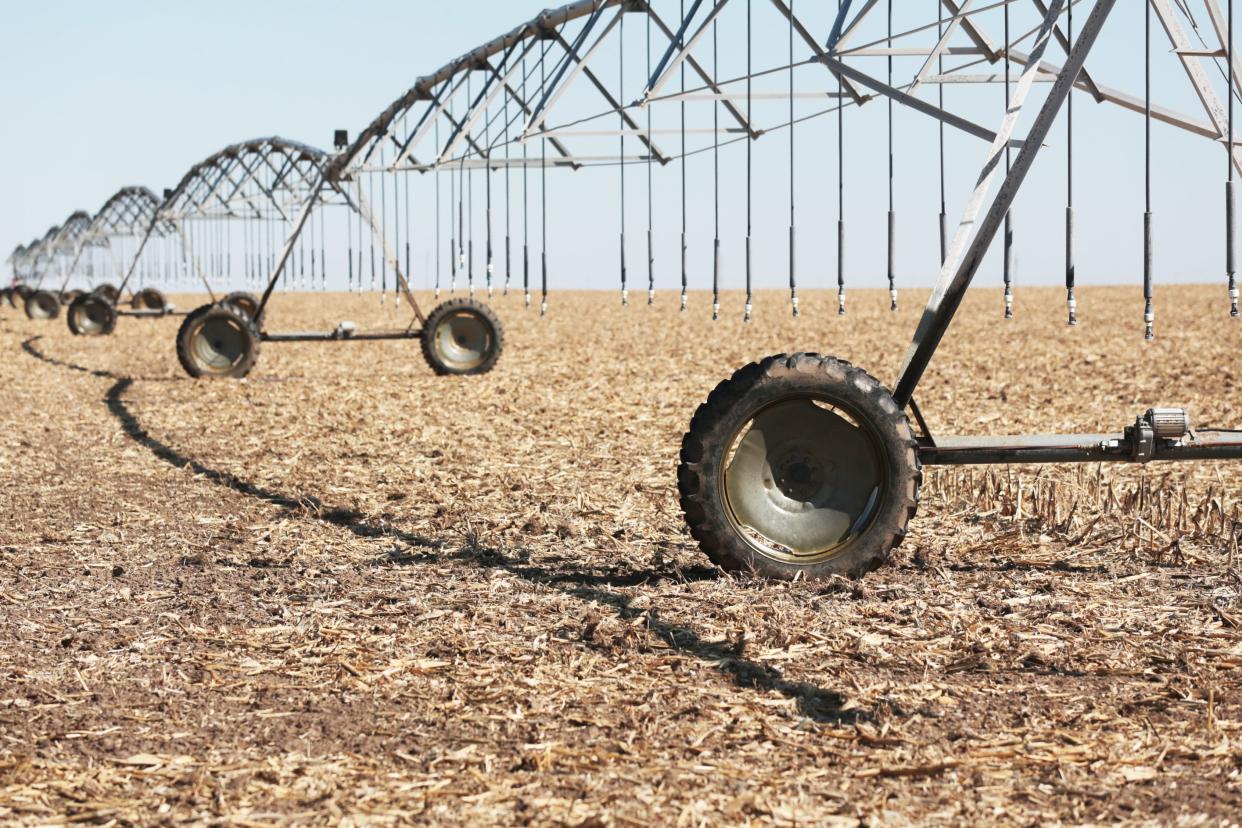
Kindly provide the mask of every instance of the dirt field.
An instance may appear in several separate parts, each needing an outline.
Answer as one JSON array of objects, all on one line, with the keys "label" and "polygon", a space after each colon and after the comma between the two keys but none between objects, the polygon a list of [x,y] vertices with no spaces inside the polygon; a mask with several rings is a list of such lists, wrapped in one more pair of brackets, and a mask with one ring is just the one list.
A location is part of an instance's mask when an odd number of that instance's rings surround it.
[{"label": "dirt field", "polygon": [[[18,823],[705,825],[1112,824],[1228,825],[1242,823],[1242,475],[1236,463],[1130,468],[1003,468],[929,474],[914,532],[889,565],[859,582],[777,584],[727,578],[708,566],[683,529],[673,476],[681,435],[695,407],[718,381],[753,358],[792,349],[840,354],[891,383],[925,297],[908,291],[895,317],[881,293],[854,292],[844,321],[830,293],[808,294],[796,323],[778,293],[761,297],[756,325],[742,326],[738,297],[728,297],[729,320],[712,325],[701,293],[681,320],[672,295],[622,311],[614,295],[553,295],[548,320],[498,298],[509,341],[498,371],[476,380],[435,379],[412,344],[268,345],[245,383],[186,380],[171,348],[177,321],[121,320],[116,336],[92,341],[0,309],[0,821]],[[1141,296],[1134,290],[1082,290],[1080,328],[1066,329],[1060,291],[1020,291],[1017,321],[1003,323],[998,291],[975,293],[918,395],[933,429],[953,434],[1119,429],[1151,405],[1187,405],[1199,427],[1242,428],[1242,324],[1229,322],[1224,287],[1162,289],[1156,343],[1143,344]],[[384,322],[376,298],[278,295],[268,325],[273,330]]]}]

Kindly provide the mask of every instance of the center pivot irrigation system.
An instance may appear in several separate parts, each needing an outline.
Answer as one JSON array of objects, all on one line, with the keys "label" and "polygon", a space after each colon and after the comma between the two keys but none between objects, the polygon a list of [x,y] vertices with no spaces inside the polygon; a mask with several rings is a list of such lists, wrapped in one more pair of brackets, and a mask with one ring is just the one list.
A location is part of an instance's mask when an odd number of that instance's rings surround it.
[{"label": "center pivot irrigation system", "polygon": [[[115,284],[107,282],[96,284],[96,277],[112,270],[119,281],[124,275],[138,238],[150,228],[158,199],[144,187],[126,187],[114,194],[93,217],[86,213],[76,213],[63,225],[50,231],[44,239],[14,253],[13,260],[17,285],[10,289],[10,302],[20,296],[28,316],[33,319],[52,319],[58,317],[64,304],[70,304],[66,319],[73,333],[108,332],[115,323],[114,305],[121,296]],[[153,287],[144,287],[131,297],[132,315],[164,315],[172,310],[165,305],[162,293]],[[140,275],[144,285],[161,277],[160,264],[148,259]],[[57,287],[43,287],[47,279],[60,280]],[[69,287],[76,281],[85,280],[84,289]],[[167,226],[158,226],[156,232],[167,235]]]},{"label": "center pivot irrigation system", "polygon": [[[193,377],[244,377],[255,366],[262,342],[332,342],[418,339],[429,364],[439,374],[483,374],[500,358],[504,329],[490,308],[470,300],[448,301],[425,316],[414,298],[400,264],[375,217],[374,200],[382,198],[382,210],[387,211],[386,185],[381,193],[331,169],[332,156],[317,148],[273,136],[231,145],[194,166],[158,207],[121,288],[125,287],[163,227],[172,228],[181,238],[185,266],[205,284],[212,301],[188,313],[177,335],[177,354],[184,369]],[[329,270],[348,271],[351,291],[356,267],[360,289],[364,265],[369,265],[374,288],[377,242],[380,248],[383,298],[387,298],[388,274],[392,273],[395,305],[404,297],[413,315],[409,324],[396,330],[361,332],[348,321],[327,332],[270,332],[265,327],[267,305],[281,280],[294,286],[325,289]],[[212,283],[262,291],[236,290],[217,299]],[[350,240],[346,251],[326,241],[331,234]],[[365,238],[370,237],[369,256],[364,259]],[[358,255],[354,256],[355,229]]]},{"label": "center pivot irrigation system", "polygon": [[[874,104],[886,110],[888,131],[887,275],[890,307],[897,310],[894,110],[925,115],[938,132],[938,165],[922,168],[940,179],[939,277],[892,388],[842,360],[808,353],[774,356],[746,366],[718,386],[696,413],[682,442],[678,486],[690,532],[722,567],[784,578],[863,574],[887,560],[917,509],[924,465],[1242,459],[1242,432],[1193,429],[1185,410],[1153,407],[1117,434],[970,438],[933,435],[916,403],[916,390],[991,245],[1001,234],[1006,318],[1014,315],[1012,205],[1059,120],[1066,140],[1065,278],[1067,322],[1078,324],[1074,227],[1073,92],[1133,113],[1145,151],[1143,319],[1147,339],[1155,337],[1151,129],[1156,122],[1225,148],[1224,315],[1239,316],[1234,249],[1234,180],[1242,161],[1234,133],[1234,106],[1242,94],[1242,68],[1233,51],[1233,0],[1010,0],[582,0],[544,13],[420,79],[351,141],[338,131],[335,154],[275,138],[233,145],[194,168],[156,211],[116,295],[129,284],[152,238],[177,236],[182,274],[262,291],[231,293],[188,314],[178,335],[178,357],[193,376],[241,377],[254,365],[261,342],[417,339],[438,373],[483,373],[499,358],[502,331],[492,311],[472,299],[478,286],[508,294],[519,279],[527,308],[537,290],[541,312],[548,310],[550,171],[604,171],[620,193],[617,259],[621,303],[629,305],[632,251],[644,248],[647,304],[655,304],[659,211],[679,211],[680,308],[688,309],[691,214],[709,219],[713,318],[720,317],[723,262],[741,261],[745,277],[744,319],[751,321],[756,195],[787,182],[789,309],[799,315],[796,255],[800,175],[797,139],[816,121],[815,141],[836,137],[835,153],[815,153],[837,167],[837,313],[846,314],[846,114]],[[347,322],[328,332],[272,333],[264,328],[265,310],[278,284],[308,286],[326,287],[328,271],[347,276],[350,290],[369,288],[410,303],[411,323],[393,332],[359,333]],[[1136,96],[1099,83],[1087,61],[1108,23],[1133,14],[1127,54],[1143,56],[1145,92]],[[1203,114],[1185,115],[1152,101],[1153,33],[1163,34]],[[983,157],[977,172],[960,183],[966,203],[955,230],[947,213],[946,133],[975,143]],[[68,231],[60,228],[10,258],[21,284],[37,284]],[[421,283],[453,294],[463,281],[470,298],[448,300],[424,317],[407,282],[416,249],[426,252]],[[745,240],[726,251],[720,227],[727,210],[744,216]],[[755,151],[776,147],[785,166],[776,182]],[[677,178],[679,198],[654,198],[670,174]],[[627,230],[645,205],[645,243]],[[711,186],[691,185],[690,165],[710,175]]]},{"label": "center pivot irrigation system", "polygon": [[48,276],[54,278],[69,270],[69,264],[84,249],[96,243],[88,235],[91,222],[90,214],[80,211],[73,213],[63,224],[50,228],[43,238],[27,247],[20,261],[15,263],[18,269],[19,289],[12,295],[19,297],[27,317],[36,320],[50,320],[59,316],[65,294],[41,289]]},{"label": "center pivot irrigation system", "polygon": [[[503,270],[505,292],[518,276],[529,306],[532,268],[530,213],[538,214],[540,306],[547,311],[549,170],[611,169],[621,191],[618,268],[622,304],[630,302],[626,192],[646,194],[646,299],[655,302],[654,175],[680,174],[682,310],[687,307],[687,213],[705,191],[687,186],[687,165],[701,160],[711,171],[713,316],[720,315],[721,241],[721,177],[723,149],[744,147],[745,195],[746,239],[735,255],[744,257],[747,296],[743,314],[750,320],[755,147],[787,147],[789,207],[788,270],[791,312],[799,314],[795,260],[798,172],[795,139],[816,118],[837,127],[838,311],[845,314],[845,112],[874,103],[887,107],[889,131],[888,277],[891,307],[896,310],[893,111],[896,106],[927,116],[940,131],[940,275],[892,390],[859,368],[816,354],[780,355],[746,366],[714,390],[684,435],[678,478],[682,506],[694,538],[718,565],[785,578],[864,573],[881,564],[904,537],[918,500],[924,465],[1242,458],[1242,433],[1194,430],[1183,410],[1153,408],[1117,434],[969,438],[932,435],[915,402],[915,392],[995,237],[1003,230],[1006,317],[1013,316],[1011,206],[1062,113],[1070,146],[1066,214],[1066,288],[1068,322],[1076,325],[1071,93],[1134,112],[1146,147],[1147,204],[1144,219],[1144,322],[1147,339],[1154,337],[1150,132],[1155,121],[1206,138],[1225,148],[1227,239],[1222,240],[1230,313],[1238,313],[1233,251],[1233,179],[1242,159],[1233,137],[1233,106],[1242,89],[1232,48],[1232,13],[1214,0],[1155,0],[1127,5],[1144,35],[1132,45],[1144,55],[1146,93],[1136,96],[1104,86],[1091,73],[1088,60],[1117,0],[925,0],[926,17],[910,29],[894,30],[894,5],[905,19],[918,12],[911,1],[866,0],[811,4],[792,0],[581,0],[539,16],[421,79],[368,126],[326,169],[326,182],[429,174],[435,181],[434,238],[436,291],[441,287],[445,240],[450,291],[463,276],[473,292],[479,258],[491,294],[494,271]],[[1151,101],[1153,21],[1161,27],[1205,114],[1186,116]],[[945,213],[945,131],[973,138],[984,155],[955,230]],[[999,124],[986,125],[968,84],[990,91],[1003,84],[1004,97],[987,98]],[[474,218],[484,219],[482,256],[475,255]],[[514,189],[522,216],[520,249],[515,249]],[[1035,112],[1025,135],[1016,132],[1033,96]],[[483,177],[483,210],[475,207],[476,175]],[[645,173],[646,187],[628,181],[635,166]],[[896,77],[902,63],[916,67],[910,76]]]},{"label": "center pivot irrigation system", "polygon": [[[175,252],[168,244],[161,245],[161,258],[149,257],[142,262],[140,277],[142,287],[132,293],[129,310],[119,310],[117,306],[126,286],[127,263],[136,260],[139,240],[150,230],[162,240],[173,240],[175,229],[170,223],[155,221],[159,199],[146,187],[126,187],[114,194],[91,220],[61,289],[62,296],[90,251],[103,251],[111,263],[121,287],[106,283],[71,298],[66,318],[70,331],[76,335],[102,335],[113,331],[119,315],[157,318],[175,313],[175,309],[167,304],[163,292],[150,283],[157,281],[170,284]],[[96,263],[86,263],[88,273],[95,273]]]}]

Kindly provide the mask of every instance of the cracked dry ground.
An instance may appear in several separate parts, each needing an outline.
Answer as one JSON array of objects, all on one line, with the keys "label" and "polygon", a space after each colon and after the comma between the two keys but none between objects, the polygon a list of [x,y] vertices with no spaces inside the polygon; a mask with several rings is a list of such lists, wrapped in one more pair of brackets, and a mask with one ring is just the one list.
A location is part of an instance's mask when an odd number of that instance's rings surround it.
[{"label": "cracked dry ground", "polygon": [[[775,584],[720,576],[692,545],[678,513],[673,473],[683,427],[714,384],[752,358],[793,348],[838,353],[891,380],[917,316],[913,291],[895,317],[881,294],[857,292],[843,321],[830,295],[809,293],[796,323],[778,294],[762,295],[756,325],[706,319],[704,295],[679,319],[673,297],[623,311],[612,294],[554,294],[548,320],[498,298],[510,338],[500,369],[483,379],[435,379],[411,343],[266,346],[248,382],[193,382],[181,376],[171,345],[178,322],[122,320],[115,337],[91,340],[0,310],[0,426],[0,821],[16,823],[427,824],[1231,824],[1242,814],[1242,575],[1236,535],[1242,480],[1237,463],[1131,468],[1030,468],[929,474],[921,512],[891,564],[859,582]],[[1015,322],[1002,323],[997,292],[973,295],[919,394],[934,431],[981,433],[1118,429],[1150,404],[1189,406],[1199,426],[1242,426],[1242,326],[1226,321],[1218,288],[1165,289],[1159,340],[1145,347],[1130,291],[1084,290],[1081,328],[1065,329],[1060,291],[1024,291]],[[392,315],[373,298],[278,295],[268,324],[274,329],[329,327],[344,318],[377,325]]]}]

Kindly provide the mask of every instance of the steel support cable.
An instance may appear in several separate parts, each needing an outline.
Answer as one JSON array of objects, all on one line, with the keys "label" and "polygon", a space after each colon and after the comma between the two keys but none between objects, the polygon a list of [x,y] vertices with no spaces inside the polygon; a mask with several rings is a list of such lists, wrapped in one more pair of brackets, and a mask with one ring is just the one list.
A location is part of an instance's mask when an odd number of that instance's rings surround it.
[{"label": "steel support cable", "polygon": [[[714,219],[713,268],[713,302],[712,317],[713,321],[718,320],[720,307],[719,287],[721,262],[720,257],[720,178],[719,155],[719,101],[713,101],[713,185]],[[712,24],[713,67],[712,72],[713,84],[719,76],[718,21],[714,15]],[[713,0],[713,8],[718,5],[719,0]]]},{"label": "steel support cable", "polygon": [[[468,294],[471,299],[474,295],[474,220],[475,216],[474,205],[474,166],[472,165],[466,173],[467,181],[467,229],[468,233],[467,244],[467,256],[466,269]],[[473,103],[472,84],[472,76],[473,68],[467,70],[467,111],[463,119],[463,131]],[[465,167],[465,160],[469,153],[467,149],[462,156],[462,166]]]},{"label": "steel support cable", "polygon": [[[541,137],[541,203],[542,259],[541,264],[542,288],[540,312],[541,317],[545,316],[547,311],[548,244],[547,219],[547,137]],[[548,41],[545,41],[540,60],[541,88],[546,88],[547,79],[546,72],[546,57],[548,49]]]},{"label": "steel support cable", "polygon": [[[523,223],[523,273],[524,307],[529,308],[531,304],[530,285],[529,225],[529,178],[528,145],[524,139],[522,145]],[[526,57],[524,53],[523,58],[523,67],[521,88],[522,100],[527,102],[527,82]]]},{"label": "steel support cable", "polygon": [[362,185],[361,176],[359,176],[358,184],[356,190],[356,198],[360,201],[355,211],[356,219],[358,245],[357,258],[357,290],[360,295],[363,291],[363,281],[364,277],[363,254],[364,244],[362,211],[361,207],[362,191]]},{"label": "steel support cable", "polygon": [[799,316],[799,307],[796,278],[796,182],[795,121],[794,98],[795,91],[794,72],[794,0],[789,0],[788,52],[789,62],[788,84],[789,88],[789,113],[790,117],[789,138],[789,213],[790,217],[789,230],[789,282],[792,314],[795,319]]},{"label": "steel support cable", "polygon": [[[681,154],[680,162],[681,180],[681,286],[680,311],[685,312],[688,302],[687,221],[687,166],[686,141],[686,103],[684,99],[686,88],[685,61],[682,60],[679,67],[680,77],[680,87],[683,98],[680,103],[680,132]],[[685,12],[685,0],[681,0],[681,18],[683,23],[677,45],[683,51],[686,47],[684,35],[687,22]]]},{"label": "steel support cable", "polygon": [[[354,289],[354,259],[353,255],[354,233],[354,229],[350,214],[347,212],[345,218],[347,241],[347,289],[350,294]],[[359,280],[362,275],[359,272]]]},{"label": "steel support cable", "polygon": [[[744,310],[744,322],[751,322],[753,306],[752,257],[753,213],[753,146],[755,138],[752,130],[746,139],[746,227],[745,250],[745,273],[746,295]],[[746,79],[747,121],[751,124],[753,113],[753,74],[752,70],[753,60],[753,0],[747,0],[746,47],[747,75]]]},{"label": "steel support cable", "polygon": [[508,297],[512,273],[511,228],[511,214],[512,206],[511,191],[512,187],[511,176],[511,145],[509,112],[511,95],[506,84],[504,103],[504,113],[505,123],[503,139],[504,143],[505,167],[505,278],[502,296]]},{"label": "steel support cable", "polygon": [[1151,132],[1152,121],[1151,100],[1151,3],[1145,3],[1144,39],[1145,89],[1144,114],[1144,156],[1145,170],[1144,175],[1145,209],[1143,221],[1143,271],[1145,310],[1144,314],[1145,328],[1145,340],[1154,340],[1153,269],[1152,218],[1152,155]]},{"label": "steel support cable", "polygon": [[[1004,216],[1003,245],[1003,266],[1005,319],[1013,319],[1013,294],[1012,289],[1013,271],[1013,243],[1012,210],[1008,210]],[[1004,6],[1005,70],[1005,113],[1009,111],[1012,98],[1010,48],[1010,3]],[[1007,177],[1012,168],[1011,142],[1006,145],[1005,152],[1006,173]]]},{"label": "steel support cable", "polygon": [[1228,0],[1227,13],[1227,40],[1228,86],[1229,90],[1227,159],[1228,175],[1226,186],[1226,266],[1231,307],[1231,317],[1238,318],[1240,314],[1239,307],[1239,290],[1236,277],[1235,242],[1235,223],[1236,219],[1234,189],[1234,181],[1235,173],[1233,161],[1235,149],[1234,141],[1235,129],[1235,100],[1234,87],[1235,81],[1234,58],[1234,0]]},{"label": "steel support cable", "polygon": [[[942,267],[947,255],[948,230],[947,225],[946,190],[945,137],[945,125],[943,121],[938,121],[938,156],[940,196],[939,207],[939,260]],[[942,2],[935,0],[938,14],[937,30],[938,34],[938,44],[944,37],[944,10]],[[945,84],[941,82],[938,86],[938,103],[941,110],[945,112]],[[943,77],[944,71],[943,49],[938,56],[938,71]]]},{"label": "steel support cable", "polygon": [[255,276],[252,257],[251,228],[251,223],[248,221],[243,224],[243,257],[245,264],[245,270],[246,282],[248,286],[254,286],[257,280]]},{"label": "steel support cable", "polygon": [[[406,172],[402,176],[404,186],[405,230],[405,275],[407,283],[413,281],[412,262],[412,248],[415,240],[414,235],[417,225],[417,221],[413,220],[411,212],[410,187],[410,173]],[[408,133],[408,118],[403,115],[402,124],[402,133]],[[400,306],[401,291],[397,290],[396,303]],[[326,284],[326,271],[323,278]]]},{"label": "steel support cable", "polygon": [[[388,222],[384,221],[384,231],[381,255],[384,261],[388,262],[390,253],[393,279],[394,310],[399,309],[401,291],[398,276],[402,270],[402,248],[406,238],[403,232],[401,201],[401,187],[397,172],[400,150],[391,131],[396,127],[396,120],[392,119],[381,138],[385,144],[392,144],[393,160],[391,167],[385,159],[381,164],[385,182],[390,176],[392,181],[392,218],[391,227],[393,244],[390,249],[387,244]],[[386,194],[382,198],[384,204],[388,204]]]},{"label": "steel support cable", "polygon": [[[371,279],[370,288],[371,292],[375,292],[376,281],[375,240],[375,230],[372,226],[370,235],[370,257]],[[368,175],[367,201],[368,210],[373,218],[374,214],[374,171]]]},{"label": "steel support cable", "polygon": [[[381,205],[380,214],[380,233],[381,241],[385,241],[389,230],[388,217],[386,157],[387,143],[387,132],[381,137],[380,160]],[[381,250],[381,305],[386,304],[388,258]],[[399,238],[395,242],[399,245]]]},{"label": "steel support cable", "polygon": [[[653,306],[655,295],[654,212],[653,175],[654,152],[651,146],[653,129],[653,106],[646,106],[647,122],[647,158],[646,162],[647,184],[647,270],[648,279],[647,302],[649,307]],[[652,70],[652,15],[649,9],[646,14],[646,74],[650,79]]]},{"label": "steel support cable", "polygon": [[[435,177],[435,245],[436,257],[434,275],[434,297],[437,302],[440,296],[441,288],[442,260],[442,216],[443,212],[442,203],[442,168],[437,164],[434,171]],[[436,146],[440,148],[440,121],[437,116],[434,127]],[[452,247],[450,243],[450,256],[452,256]]]},{"label": "steel support cable", "polygon": [[403,241],[400,202],[400,188],[398,179],[395,172],[397,159],[395,156],[391,169],[385,163],[385,177],[392,175],[393,189],[393,219],[392,223],[393,235],[392,261],[394,297],[394,310],[399,309],[401,293],[397,276],[401,271],[401,253]]},{"label": "steel support cable", "polygon": [[[1067,193],[1065,243],[1065,278],[1067,294],[1068,325],[1075,327],[1078,323],[1075,291],[1076,285],[1076,268],[1074,254],[1074,188],[1073,184],[1074,164],[1073,160],[1074,142],[1073,111],[1073,95],[1066,100],[1067,114],[1067,145],[1066,184]],[[1073,2],[1067,5],[1067,55],[1072,52],[1074,35],[1073,24]]]},{"label": "steel support cable", "polygon": [[491,163],[491,154],[492,150],[491,139],[490,103],[485,109],[484,144],[486,148],[485,163],[486,206],[485,204],[486,215],[485,242],[486,290],[489,302],[493,297],[494,249],[493,243],[492,188],[493,169]]},{"label": "steel support cable", "polygon": [[[298,237],[297,264],[298,270],[298,280],[300,283],[300,289],[305,291],[306,285],[306,279],[305,266],[307,233],[300,233]],[[314,262],[314,244],[315,228],[313,220],[308,222],[311,247],[312,271],[312,278],[313,280]]]},{"label": "steel support cable", "polygon": [[[887,275],[890,298],[890,310],[896,312],[898,308],[898,297],[895,281],[895,237],[896,223],[894,189],[895,166],[894,161],[894,102],[891,96],[887,98],[888,160],[888,202],[887,231]],[[893,57],[891,52],[893,40],[893,0],[887,0],[887,47],[889,51],[887,58],[887,82],[891,89],[893,85]]]},{"label": "steel support cable", "polygon": [[[450,296],[455,293],[458,274],[465,264],[464,239],[464,173],[459,162],[456,179],[450,170],[451,194],[452,201],[456,203],[457,209],[454,238],[450,241],[453,251],[453,262],[450,285]],[[455,125],[456,103],[455,98],[450,105],[450,119]]]},{"label": "steel support cable", "polygon": [[[628,306],[627,271],[626,254],[626,165],[625,160],[626,138],[626,123],[623,109],[618,108],[620,157],[619,170],[620,204],[620,224],[619,253],[621,296],[622,307]],[[619,16],[618,83],[618,100],[624,102],[625,11],[623,6]]]},{"label": "steel support cable", "polygon": [[[844,177],[845,173],[844,160],[844,115],[845,107],[841,104],[844,86],[841,74],[837,73],[838,120],[837,124],[838,150],[837,156],[838,178],[838,222],[837,271],[838,293],[838,313],[840,317],[846,315],[845,262],[845,186]],[[838,0],[838,17],[842,6],[842,0]],[[840,60],[844,61],[844,56],[840,56]]]}]

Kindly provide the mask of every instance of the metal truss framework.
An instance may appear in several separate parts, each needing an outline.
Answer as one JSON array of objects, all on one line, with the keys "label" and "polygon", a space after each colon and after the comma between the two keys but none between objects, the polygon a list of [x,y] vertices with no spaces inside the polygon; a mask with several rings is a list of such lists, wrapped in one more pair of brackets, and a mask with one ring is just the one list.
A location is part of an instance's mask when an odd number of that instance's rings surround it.
[{"label": "metal truss framework", "polygon": [[124,187],[112,196],[95,215],[78,240],[73,260],[66,272],[61,292],[65,291],[78,270],[84,256],[92,249],[102,249],[109,255],[117,272],[118,279],[123,279],[128,269],[118,248],[124,240],[137,240],[149,231],[160,237],[171,236],[176,230],[170,222],[155,220],[160,203],[159,198],[145,186]]},{"label": "metal truss framework", "polygon": [[[990,144],[996,132],[917,94],[922,90],[948,84],[1004,83],[1004,73],[979,71],[978,66],[1011,64],[1034,70],[1033,82],[1052,83],[1064,67],[1035,53],[1040,24],[1015,32],[1007,41],[988,32],[980,19],[1006,6],[1031,8],[1042,21],[1054,5],[1044,0],[941,0],[941,14],[918,26],[855,45],[884,9],[880,0],[843,0],[829,30],[819,31],[786,0],[692,0],[683,16],[658,0],[581,0],[543,14],[426,75],[371,122],[331,164],[328,175],[336,180],[365,171],[426,171],[443,168],[543,165],[570,167],[668,161],[702,150],[715,132],[728,141],[752,140],[791,125],[788,119],[762,121],[748,113],[746,83],[778,76],[790,69],[823,65],[823,83],[792,91],[792,97],[829,102],[822,110],[800,116],[798,122],[829,114],[839,107],[890,99]],[[1205,111],[1199,117],[1154,104],[1154,119],[1214,140],[1227,141],[1226,111],[1205,67],[1226,60],[1226,21],[1217,0],[1200,0],[1213,31],[1205,34],[1187,1],[1149,0]],[[790,65],[771,65],[732,77],[716,78],[713,28],[748,13],[775,15],[794,32]],[[637,18],[640,34],[649,22],[659,58],[642,88],[624,89],[614,67],[602,66],[601,53],[618,50],[626,18]],[[715,101],[722,110],[721,126],[695,128],[699,143],[683,152],[661,140],[679,132],[675,117],[660,120],[675,126],[656,131],[648,126],[644,110],[689,101]],[[1144,98],[1099,84],[1085,66],[1073,86],[1098,101],[1144,113]],[[864,58],[923,58],[918,70],[900,83],[863,70]],[[632,155],[575,152],[576,139],[635,137],[642,150]],[[1067,13],[1088,0],[1057,3],[1050,36],[1067,53]],[[550,159],[522,157],[512,149],[542,139],[548,141]],[[647,42],[640,36],[629,46],[632,65],[642,65]],[[790,93],[763,93],[765,99],[789,97]],[[573,95],[578,106],[567,112],[564,103]],[[1242,93],[1241,71],[1235,79],[1236,92]],[[1242,168],[1242,156],[1235,146],[1235,162]]]},{"label": "metal truss framework", "polygon": [[12,252],[6,260],[12,271],[14,282],[24,282],[29,266],[29,258],[28,253],[29,249],[37,244],[37,241],[29,246],[20,243]]},{"label": "metal truss framework", "polygon": [[92,219],[89,213],[77,210],[64,223],[50,229],[40,242],[27,252],[31,260],[27,281],[32,282],[35,289],[40,288],[45,278],[57,269],[63,270],[74,260],[81,248],[90,242],[86,238]]},{"label": "metal truss framework", "polygon": [[[151,238],[176,236],[180,241],[180,266],[183,272],[192,272],[214,297],[210,276],[230,277],[235,252],[249,274],[261,272],[265,276],[272,266],[271,248],[288,234],[292,219],[302,205],[325,200],[319,192],[324,183],[323,169],[331,156],[315,147],[278,137],[268,137],[232,144],[191,167],[175,188],[166,191],[149,218],[138,249],[122,282],[122,289],[130,281]],[[342,195],[329,203],[349,204],[348,196]],[[237,240],[232,236],[235,224],[239,230]]]},{"label": "metal truss framework", "polygon": [[[893,32],[890,2],[887,32],[864,35],[885,4],[877,0],[841,0],[828,25],[818,29],[795,12],[794,0],[691,0],[675,12],[656,0],[580,0],[534,18],[424,77],[379,115],[325,169],[326,182],[338,185],[368,174],[538,166],[577,169],[601,165],[665,164],[733,142],[755,142],[763,136],[850,107],[880,101],[914,110],[987,144],[989,149],[964,215],[952,240],[942,213],[942,271],[897,387],[897,400],[906,404],[997,230],[990,221],[998,204],[1009,205],[1072,90],[1225,145],[1232,171],[1242,171],[1242,152],[1233,137],[1231,120],[1210,76],[1209,69],[1228,79],[1226,98],[1242,96],[1242,66],[1232,51],[1230,25],[1217,0],[1199,0],[1211,32],[1202,27],[1188,0],[1147,0],[1203,109],[1203,116],[1185,114],[1141,96],[1104,86],[1094,78],[1086,60],[1115,3],[1101,0],[941,0],[923,25]],[[753,14],[761,9],[782,19],[788,28],[788,60],[745,72],[719,77],[717,31],[730,14],[743,16],[749,42]],[[922,93],[947,84],[1006,84],[1008,105],[998,129],[981,124]],[[649,73],[641,87],[625,88],[625,19],[638,17],[644,24],[639,55],[629,55],[631,66],[647,61]],[[788,74],[789,89],[761,97],[787,100],[787,117],[762,120],[752,84]],[[1015,133],[1026,99],[1036,82],[1053,87],[1034,124],[1024,137]],[[687,129],[684,114],[687,101],[712,101],[714,119],[709,126]],[[894,57],[920,58],[918,70],[901,81],[893,77]],[[987,14],[1005,11],[1005,36],[998,38],[983,25]],[[578,149],[579,142],[604,138],[620,151],[588,153]],[[794,88],[794,72],[819,66],[822,79]],[[1010,11],[1022,8],[1035,23],[1009,31]],[[814,112],[795,113],[793,102],[800,97],[826,102]],[[1071,30],[1075,5],[1092,9],[1080,32]],[[304,206],[285,248],[290,250],[314,201]],[[989,187],[1000,169],[1006,173],[999,195],[988,202]],[[886,77],[863,69],[869,58],[887,62]],[[621,58],[619,74],[601,65],[604,52]],[[1067,221],[1067,269],[1072,274],[1072,213]],[[654,130],[652,111],[672,110],[659,121],[673,128]],[[790,220],[790,284],[797,313]],[[890,205],[890,289],[897,307],[892,275],[892,209]],[[270,277],[273,286],[285,261],[282,256]],[[636,140],[639,152],[628,155],[626,139]],[[1058,47],[1065,57],[1059,64],[1050,53]],[[404,286],[396,257],[387,255]],[[671,132],[681,140],[676,148],[666,138]],[[1153,318],[1149,295],[1148,332]]]}]

